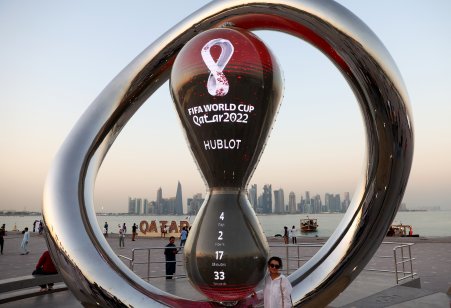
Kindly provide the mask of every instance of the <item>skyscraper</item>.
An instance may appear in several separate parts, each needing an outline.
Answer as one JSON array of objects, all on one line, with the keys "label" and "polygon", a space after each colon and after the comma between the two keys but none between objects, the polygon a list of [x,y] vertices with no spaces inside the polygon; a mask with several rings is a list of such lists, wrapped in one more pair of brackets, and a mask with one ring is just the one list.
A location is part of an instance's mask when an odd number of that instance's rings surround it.
[{"label": "skyscraper", "polygon": [[[344,199],[342,203],[342,212],[346,212],[350,204],[350,196],[349,192],[345,192],[344,195]],[[403,205],[402,203],[401,206]]]},{"label": "skyscraper", "polygon": [[272,189],[271,185],[265,184],[263,187],[263,192],[261,200],[262,212],[265,213],[272,213]]},{"label": "skyscraper", "polygon": [[248,191],[248,197],[251,205],[255,212],[256,211],[257,213],[257,207],[258,205],[257,200],[258,202],[257,195],[257,184],[253,184],[249,190]]},{"label": "skyscraper", "polygon": [[156,214],[163,214],[163,200],[162,193],[162,189],[161,187],[157,190],[156,205]]},{"label": "skyscraper", "polygon": [[280,190],[274,190],[274,212],[280,214],[284,213],[285,211],[284,197],[284,193],[283,189],[278,189]]},{"label": "skyscraper", "polygon": [[178,182],[176,194],[175,201],[175,208],[174,208],[176,216],[177,215],[182,215],[183,213],[183,205],[182,192],[182,188],[180,182]]},{"label": "skyscraper", "polygon": [[295,194],[294,192],[290,192],[289,197],[289,212],[292,214],[296,213],[296,199]]},{"label": "skyscraper", "polygon": [[305,213],[312,213],[312,208],[311,210],[312,206],[312,200],[310,198],[310,193],[311,192],[307,191],[305,193]]},{"label": "skyscraper", "polygon": [[129,197],[128,200],[128,213],[131,214],[135,214],[136,212],[136,199],[134,198]]}]

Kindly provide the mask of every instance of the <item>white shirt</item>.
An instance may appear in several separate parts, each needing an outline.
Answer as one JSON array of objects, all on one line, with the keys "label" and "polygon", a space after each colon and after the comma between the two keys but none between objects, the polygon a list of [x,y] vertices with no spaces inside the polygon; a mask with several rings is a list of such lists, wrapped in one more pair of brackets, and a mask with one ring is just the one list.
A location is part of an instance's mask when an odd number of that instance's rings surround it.
[{"label": "white shirt", "polygon": [[290,229],[290,231],[289,236],[292,237],[296,237],[296,230],[297,229],[294,228]]},{"label": "white shirt", "polygon": [[[264,308],[289,308],[292,307],[291,299],[291,295],[292,287],[290,283],[286,277],[282,274],[275,279],[271,279],[270,275],[267,275],[265,280],[264,295]],[[284,297],[284,306],[282,307],[282,298],[281,285]]]}]

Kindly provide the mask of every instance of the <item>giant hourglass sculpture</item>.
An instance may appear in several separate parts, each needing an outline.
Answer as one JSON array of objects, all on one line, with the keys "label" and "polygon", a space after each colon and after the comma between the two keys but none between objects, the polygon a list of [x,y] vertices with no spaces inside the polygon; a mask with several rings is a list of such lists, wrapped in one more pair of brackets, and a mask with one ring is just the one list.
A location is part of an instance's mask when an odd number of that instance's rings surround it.
[{"label": "giant hourglass sculpture", "polygon": [[[84,113],[61,147],[49,172],[43,196],[43,213],[49,249],[64,281],[75,297],[85,306],[118,307],[217,307],[221,304],[248,307],[253,301],[252,297],[244,297],[262,276],[263,262],[267,254],[267,245],[244,193],[247,182],[262,150],[275,113],[280,95],[280,73],[271,54],[248,30],[265,30],[281,31],[310,43],[326,56],[342,74],[354,93],[364,120],[367,144],[365,168],[348,210],[335,231],[319,251],[301,267],[287,277],[293,286],[292,303],[304,307],[324,307],[344,290],[357,276],[373,256],[395,216],[406,188],[413,157],[413,127],[408,95],[401,76],[391,56],[377,36],[357,17],[338,3],[328,0],[229,0],[211,2],[176,25],[148,47],[114,78]],[[209,188],[208,198],[188,239],[186,250],[187,269],[192,283],[214,301],[201,301],[179,297],[170,290],[164,291],[143,280],[120,259],[110,247],[98,225],[93,198],[96,175],[109,149],[126,123],[155,91],[169,79],[172,69],[171,87],[190,146]],[[241,80],[248,80],[242,88]]]},{"label": "giant hourglass sculpture", "polygon": [[226,28],[219,28],[203,32],[189,41],[179,53],[173,65],[170,80],[171,93],[193,155],[208,186],[208,194],[204,203],[197,216],[185,246],[185,258],[187,274],[193,285],[210,298],[217,301],[232,301],[242,299],[250,293],[264,276],[266,259],[268,255],[268,246],[259,223],[247,198],[246,187],[261,154],[279,106],[283,90],[281,72],[274,57],[264,44],[255,35],[242,29]]}]

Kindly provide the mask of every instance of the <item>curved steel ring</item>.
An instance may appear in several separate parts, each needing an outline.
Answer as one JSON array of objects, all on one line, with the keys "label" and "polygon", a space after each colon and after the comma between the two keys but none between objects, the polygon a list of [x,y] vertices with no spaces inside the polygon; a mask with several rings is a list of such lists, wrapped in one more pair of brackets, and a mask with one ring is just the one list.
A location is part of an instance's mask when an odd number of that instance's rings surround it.
[{"label": "curved steel ring", "polygon": [[300,1],[291,0],[241,1],[235,0],[210,3],[177,25],[146,49],[115,78],[91,105],[78,122],[61,148],[49,173],[44,192],[43,215],[48,230],[47,239],[52,254],[67,285],[80,301],[86,304],[141,306],[158,304],[173,306],[211,306],[208,302],[197,303],[168,294],[143,281],[128,269],[110,248],[97,224],[93,203],[93,190],[96,174],[106,153],[122,128],[147,98],[167,80],[174,58],[184,44],[198,33],[228,23],[247,29],[266,29],[283,31],[308,41],[326,54],[342,73],[355,93],[363,115],[367,134],[367,163],[361,183],[346,214],[334,233],[318,253],[302,267],[288,277],[294,286],[292,296],[294,303],[309,306],[325,305],[346,288],[367,263],[381,242],[397,211],[406,187],[413,157],[413,131],[407,93],[395,64],[384,46],[365,24],[350,12],[338,4],[328,0]]}]

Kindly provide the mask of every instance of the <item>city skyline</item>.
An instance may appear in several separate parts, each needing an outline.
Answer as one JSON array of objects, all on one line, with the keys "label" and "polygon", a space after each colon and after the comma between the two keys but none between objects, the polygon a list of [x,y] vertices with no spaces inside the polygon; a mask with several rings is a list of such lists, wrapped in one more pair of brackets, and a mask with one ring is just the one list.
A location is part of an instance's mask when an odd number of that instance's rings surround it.
[{"label": "city skyline", "polygon": [[[284,188],[272,189],[272,184],[264,184],[259,191],[257,184],[251,184],[247,192],[249,202],[251,206],[257,214],[290,214],[309,213],[314,214],[318,213],[341,212],[345,212],[350,204],[351,196],[348,190],[342,193],[332,192],[330,191],[323,194],[324,198],[319,194],[308,190],[301,193],[297,193],[292,191],[285,193]],[[176,197],[166,197],[161,186],[156,191],[155,200],[148,196],[128,196],[128,211],[119,211],[119,213],[137,214],[141,215],[145,214],[170,215],[196,215],[200,207],[203,203],[205,195],[199,192],[191,196],[182,196],[182,184],[178,181]],[[175,199],[183,199],[183,212],[180,212],[174,204]],[[399,210],[407,210],[407,205],[403,202]],[[102,211],[98,213],[107,213],[107,211]],[[267,207],[264,203],[269,203]]]},{"label": "city skyline", "polygon": [[[56,152],[82,114],[109,82],[145,48],[182,19],[204,5],[208,1],[181,1],[170,8],[158,2],[137,1],[133,4],[83,1],[72,3],[46,0],[37,2],[21,0],[15,1],[0,0],[0,82],[2,86],[0,93],[0,138],[3,142],[0,154],[0,210],[40,210],[45,179]],[[356,99],[343,77],[325,56],[305,42],[281,33],[255,31],[276,56],[284,73],[285,87],[284,99],[265,150],[249,183],[255,183],[260,187],[270,182],[275,189],[283,187],[285,192],[314,191],[323,196],[326,190],[352,193],[361,180],[365,163],[365,134],[362,119]],[[340,0],[342,4],[364,21],[382,41],[394,59],[405,82],[411,101],[415,138],[414,160],[404,202],[412,209],[438,205],[444,210],[451,210],[451,197],[448,192],[451,182],[451,121],[451,94],[446,88],[451,82],[451,38],[451,1],[436,1],[428,7],[428,14],[424,14],[424,5],[420,2],[403,0],[394,2],[387,0],[371,3],[354,0]],[[168,195],[175,196],[177,180],[183,183],[183,196],[192,196],[205,187],[182,132],[166,83],[142,106],[122,131],[106,156],[97,178],[94,197],[96,211],[119,212],[130,195],[143,196],[154,187],[164,186]]]}]

